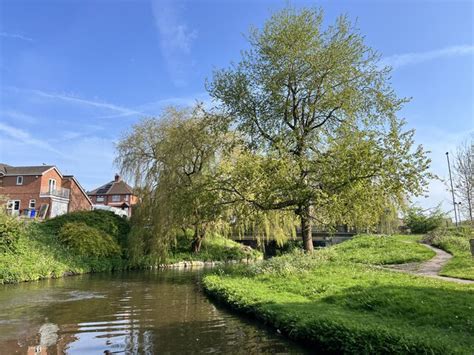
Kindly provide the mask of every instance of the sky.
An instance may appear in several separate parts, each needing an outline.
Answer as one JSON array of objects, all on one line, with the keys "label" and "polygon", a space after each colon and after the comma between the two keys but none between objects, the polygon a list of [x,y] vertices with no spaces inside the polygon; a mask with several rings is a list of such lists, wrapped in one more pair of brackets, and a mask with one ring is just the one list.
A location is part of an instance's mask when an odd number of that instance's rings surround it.
[{"label": "sky", "polygon": [[[226,67],[240,59],[240,52],[248,47],[246,35],[251,27],[261,27],[271,14],[289,4],[295,7],[322,7],[325,13],[325,24],[331,24],[341,14],[347,14],[365,37],[366,43],[382,54],[382,62],[393,67],[391,82],[398,96],[412,98],[399,114],[407,120],[407,127],[416,129],[416,142],[431,151],[432,171],[442,179],[448,177],[445,151],[454,152],[457,145],[468,139],[474,127],[474,1],[377,0],[287,1],[150,0],[123,1],[101,0],[90,1],[0,0],[0,162],[12,165],[55,165],[64,173],[75,175],[87,191],[111,180],[118,168],[114,166],[115,144],[141,117],[158,116],[166,105],[191,105],[197,101],[209,102],[204,82],[211,79],[213,70]],[[441,203],[445,211],[452,209],[445,182],[431,181],[428,194],[414,201],[426,209]]]}]

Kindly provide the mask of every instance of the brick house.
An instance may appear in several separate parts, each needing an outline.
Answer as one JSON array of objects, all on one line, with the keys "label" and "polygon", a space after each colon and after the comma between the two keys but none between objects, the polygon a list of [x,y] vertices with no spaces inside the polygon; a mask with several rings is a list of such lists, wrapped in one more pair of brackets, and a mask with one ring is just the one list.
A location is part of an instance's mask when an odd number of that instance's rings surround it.
[{"label": "brick house", "polygon": [[51,218],[69,212],[92,209],[92,203],[84,190],[74,176],[70,175],[62,175],[58,168],[50,165],[34,166],[12,166],[0,163],[0,196],[5,197],[7,201],[7,212],[14,215],[20,215],[38,216],[42,218]]},{"label": "brick house", "polygon": [[122,180],[120,176],[116,174],[113,181],[111,181],[93,190],[88,192],[88,195],[94,205],[104,205],[119,208],[124,210],[127,212],[127,216],[130,217],[132,213],[132,208],[137,202],[137,198],[134,194],[133,189],[126,182]]}]

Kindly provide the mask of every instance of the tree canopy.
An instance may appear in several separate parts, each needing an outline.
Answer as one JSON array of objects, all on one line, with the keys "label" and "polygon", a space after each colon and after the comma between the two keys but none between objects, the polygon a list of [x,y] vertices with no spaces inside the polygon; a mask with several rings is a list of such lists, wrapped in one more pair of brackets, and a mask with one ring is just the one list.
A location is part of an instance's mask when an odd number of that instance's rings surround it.
[{"label": "tree canopy", "polygon": [[306,251],[312,251],[312,231],[314,223],[327,228],[342,224],[369,227],[377,225],[382,217],[402,204],[408,195],[422,193],[430,175],[427,170],[430,162],[421,146],[414,147],[414,131],[405,129],[405,122],[396,115],[408,99],[397,97],[390,83],[390,68],[381,66],[378,54],[364,43],[364,38],[345,16],[340,16],[334,24],[324,28],[322,10],[287,8],[274,14],[261,29],[253,29],[249,34],[250,49],[243,52],[241,60],[227,69],[218,70],[206,85],[215,105],[210,113],[198,107],[193,110],[170,108],[158,119],[147,119],[136,125],[119,143],[117,162],[123,172],[133,177],[141,192],[141,206],[134,218],[140,220],[139,243],[140,249],[153,250],[153,243],[168,243],[177,229],[193,228],[195,236],[193,245],[198,251],[200,242],[209,228],[224,226],[238,232],[277,237],[294,234],[298,222]]},{"label": "tree canopy", "polygon": [[322,10],[309,9],[297,10],[288,8],[273,15],[261,30],[252,29],[249,40],[252,49],[243,52],[241,61],[227,69],[216,71],[213,79],[208,85],[210,95],[220,104],[220,108],[243,135],[246,151],[236,163],[232,178],[227,180],[228,190],[232,190],[245,201],[263,210],[293,210],[300,220],[306,250],[312,250],[311,230],[313,222],[322,223],[372,224],[385,208],[388,200],[401,201],[405,195],[421,193],[426,183],[429,162],[421,146],[413,149],[413,131],[404,131],[404,121],[397,118],[397,113],[407,100],[396,96],[389,82],[390,68],[380,67],[378,54],[364,43],[363,37],[343,15],[332,25],[324,30]]}]

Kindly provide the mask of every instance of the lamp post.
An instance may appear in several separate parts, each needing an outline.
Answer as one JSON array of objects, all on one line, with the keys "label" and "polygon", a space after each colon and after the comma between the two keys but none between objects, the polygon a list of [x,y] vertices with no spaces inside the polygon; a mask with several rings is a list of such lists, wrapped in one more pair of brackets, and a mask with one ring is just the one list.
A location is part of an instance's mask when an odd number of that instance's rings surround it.
[{"label": "lamp post", "polygon": [[448,166],[449,173],[452,196],[454,210],[455,220],[455,224],[456,228],[458,226],[458,222],[456,206],[454,191],[452,179],[449,157],[449,152],[446,152],[446,154]]},{"label": "lamp post", "polygon": [[457,212],[459,220],[459,224],[461,225],[462,224],[461,211],[461,202],[457,202]]}]

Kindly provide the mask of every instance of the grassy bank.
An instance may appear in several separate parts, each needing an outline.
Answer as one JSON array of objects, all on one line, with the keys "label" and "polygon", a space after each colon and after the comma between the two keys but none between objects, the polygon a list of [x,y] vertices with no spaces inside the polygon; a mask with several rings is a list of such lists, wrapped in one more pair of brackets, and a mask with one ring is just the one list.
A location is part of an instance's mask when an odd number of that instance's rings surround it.
[{"label": "grassy bank", "polygon": [[[66,275],[119,270],[131,268],[144,268],[156,265],[145,258],[139,263],[131,263],[128,258],[127,247],[127,237],[130,227],[127,221],[107,211],[91,211],[67,214],[41,223],[37,222],[23,222],[0,213],[0,284],[35,280],[59,277]],[[164,263],[170,264],[185,261],[220,261],[253,259],[261,257],[261,253],[244,247],[237,243],[219,236],[211,236],[203,241],[201,252],[197,254],[189,252],[191,243],[188,237],[179,238]]]},{"label": "grassy bank", "polygon": [[443,268],[440,273],[441,275],[466,279],[474,280],[474,258],[471,254],[470,249],[469,240],[474,238],[474,233],[472,228],[466,227],[458,229],[449,229],[436,232],[426,238],[427,242],[448,252],[454,256]]},{"label": "grassy bank", "polygon": [[[271,259],[255,265],[220,270],[205,277],[203,283],[208,293],[234,308],[255,316],[293,338],[312,344],[322,351],[342,353],[471,353],[474,348],[474,313],[472,309],[474,302],[474,287],[382,270],[371,265],[419,261],[427,260],[433,256],[411,240],[403,237],[396,238],[358,237],[351,241],[317,252],[311,256],[296,253]],[[391,251],[387,252],[385,245],[390,245]]]},{"label": "grassy bank", "polygon": [[182,261],[212,261],[249,260],[254,260],[262,257],[262,253],[256,250],[244,246],[230,239],[214,234],[208,235],[202,242],[200,253],[193,253],[189,251],[192,239],[191,235],[179,236],[168,257],[167,258],[166,263],[174,263]]},{"label": "grassy bank", "polygon": [[[0,221],[1,240],[5,241],[8,234],[11,240],[8,245],[4,244],[0,251],[0,283],[10,283],[60,277],[66,275],[117,270],[126,268],[127,264],[116,240],[121,226],[127,228],[126,222],[108,212],[101,211],[97,212],[81,212],[59,217],[44,223],[34,222],[25,223],[3,215]],[[105,237],[100,228],[106,228],[111,233],[106,235],[109,242],[117,244],[117,251],[112,254],[101,254],[96,245],[96,239],[88,248],[95,248],[98,253],[90,253],[83,248],[78,250],[76,245],[65,243],[61,238],[61,229],[65,226],[74,226],[78,223],[83,227],[95,232],[91,237]],[[88,227],[88,224],[99,226],[97,230],[93,227]],[[81,233],[80,238],[87,236]]]}]

